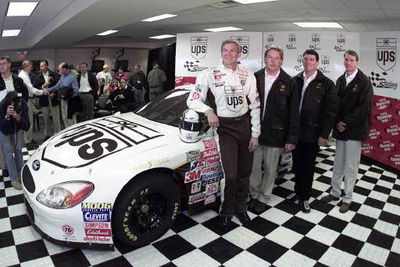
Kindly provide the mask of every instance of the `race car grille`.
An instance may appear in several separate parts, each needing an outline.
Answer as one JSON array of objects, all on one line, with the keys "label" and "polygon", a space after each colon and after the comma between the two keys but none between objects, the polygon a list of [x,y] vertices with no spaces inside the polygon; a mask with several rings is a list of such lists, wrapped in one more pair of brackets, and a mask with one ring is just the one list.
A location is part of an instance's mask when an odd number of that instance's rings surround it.
[{"label": "race car grille", "polygon": [[28,216],[30,219],[32,224],[33,223],[34,223],[35,220],[33,211],[29,203],[25,198],[24,201],[25,203]]},{"label": "race car grille", "polygon": [[35,189],[35,184],[32,176],[28,166],[26,164],[23,169],[22,174],[23,183],[28,192],[33,193],[34,193]]}]

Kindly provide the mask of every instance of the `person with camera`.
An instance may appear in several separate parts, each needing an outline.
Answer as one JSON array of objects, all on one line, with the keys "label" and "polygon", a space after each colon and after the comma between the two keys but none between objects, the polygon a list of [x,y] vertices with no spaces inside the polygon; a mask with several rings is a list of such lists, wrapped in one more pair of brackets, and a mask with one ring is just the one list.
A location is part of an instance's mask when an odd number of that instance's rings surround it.
[{"label": "person with camera", "polygon": [[4,158],[7,165],[12,186],[18,190],[22,190],[20,174],[23,164],[22,147],[18,137],[18,133],[20,130],[27,131],[30,126],[27,103],[22,99],[18,95],[15,91],[12,91],[7,93],[4,99],[0,103],[0,141],[3,147]]},{"label": "person with camera", "polygon": [[119,80],[119,87],[112,92],[109,97],[106,103],[110,108],[111,105],[114,106],[121,112],[126,112],[134,109],[135,107],[135,94],[134,90],[130,87],[124,79]]},{"label": "person with camera", "polygon": [[[0,59],[0,103],[4,99],[6,94],[11,91],[15,91],[22,94],[22,98],[27,101],[28,99],[28,90],[23,80],[15,74],[11,73],[11,59],[7,56],[2,56]],[[9,174],[4,160],[3,155],[2,143],[0,141],[0,168],[1,166],[3,176],[8,176]]]}]

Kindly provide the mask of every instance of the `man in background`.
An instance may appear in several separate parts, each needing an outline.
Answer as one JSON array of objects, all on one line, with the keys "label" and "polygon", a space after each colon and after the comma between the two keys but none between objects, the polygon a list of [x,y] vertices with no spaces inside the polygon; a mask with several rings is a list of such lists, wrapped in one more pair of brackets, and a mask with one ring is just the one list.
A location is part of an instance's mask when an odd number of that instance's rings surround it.
[{"label": "man in background", "polygon": [[34,99],[36,96],[47,95],[49,95],[48,94],[47,90],[43,90],[35,88],[32,84],[31,81],[30,76],[29,76],[33,68],[32,63],[31,61],[27,60],[26,60],[22,62],[22,69],[20,72],[18,76],[23,79],[24,82],[28,89],[29,93],[29,98],[27,103],[28,105],[28,115],[30,123],[30,126],[28,130],[24,132],[24,139],[27,149],[31,150],[35,148],[36,148],[36,143],[34,142],[32,134],[33,130],[33,117],[35,108],[34,105]]},{"label": "man in background", "polygon": [[[51,135],[49,127],[50,123],[50,113],[53,125],[53,130],[54,134],[59,132],[61,130],[60,113],[60,101],[57,96],[58,96],[56,91],[51,94],[47,95],[43,95],[39,97],[39,102],[41,109],[43,113],[44,125],[44,136],[46,141]],[[50,87],[54,86],[59,81],[60,75],[56,73],[49,70],[48,63],[47,59],[40,61],[40,73],[35,79],[33,85],[37,88]]]},{"label": "man in background", "polygon": [[165,73],[160,67],[157,62],[153,64],[153,69],[148,73],[148,77],[147,78],[149,86],[149,100],[151,101],[164,92],[164,84],[167,80]]},{"label": "man in background", "polygon": [[94,119],[94,95],[97,95],[98,89],[99,84],[96,78],[93,74],[88,72],[88,64],[83,62],[80,66],[81,73],[80,71],[77,78],[79,89],[79,97],[81,101],[82,105],[82,110],[79,115],[79,121],[82,122],[88,120]]},{"label": "man in background", "polygon": [[145,97],[147,89],[147,84],[145,75],[141,68],[139,64],[135,64],[134,66],[132,75],[131,75],[129,80],[129,84],[132,88],[137,90],[136,93],[136,100],[139,104],[145,102]]},{"label": "man in background", "polygon": [[61,100],[61,112],[63,121],[66,128],[76,123],[76,113],[71,107],[71,102],[79,93],[79,89],[77,80],[75,76],[70,72],[69,65],[64,62],[58,65],[58,69],[61,76],[57,84],[52,87],[48,88],[49,93],[58,92],[59,96]]}]

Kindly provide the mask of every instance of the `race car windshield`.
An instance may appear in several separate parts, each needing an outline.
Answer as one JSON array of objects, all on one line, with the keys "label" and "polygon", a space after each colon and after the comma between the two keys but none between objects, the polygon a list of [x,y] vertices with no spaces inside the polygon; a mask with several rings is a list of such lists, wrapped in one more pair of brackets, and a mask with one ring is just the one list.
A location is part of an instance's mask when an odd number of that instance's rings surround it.
[{"label": "race car windshield", "polygon": [[182,114],[187,108],[186,101],[190,92],[186,90],[172,90],[174,91],[167,92],[155,100],[151,102],[143,108],[139,109],[136,114],[153,121],[178,127],[180,123],[180,118]]}]

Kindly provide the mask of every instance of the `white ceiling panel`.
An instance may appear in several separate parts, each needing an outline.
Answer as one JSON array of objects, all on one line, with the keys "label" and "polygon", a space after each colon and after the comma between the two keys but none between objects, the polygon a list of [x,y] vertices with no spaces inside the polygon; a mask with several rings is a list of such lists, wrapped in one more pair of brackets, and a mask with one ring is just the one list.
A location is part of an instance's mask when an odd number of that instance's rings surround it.
[{"label": "white ceiling panel", "polygon": [[[118,46],[123,43],[130,47],[137,45],[143,48],[147,43],[150,49],[157,44],[161,45],[172,40],[160,41],[149,40],[147,37],[162,34],[174,34],[182,32],[198,32],[206,28],[222,26],[235,26],[240,27],[247,31],[283,31],[304,30],[290,22],[299,21],[332,21],[340,23],[346,31],[381,31],[400,30],[400,0],[285,0],[247,5],[231,2],[227,4],[221,0],[170,0],[166,1],[152,0],[41,0],[30,18],[6,18],[5,14],[9,0],[0,0],[0,16],[1,28],[23,26],[20,36],[11,38],[0,38],[0,50],[35,48],[75,47],[84,46]],[[140,20],[164,13],[171,13],[179,15],[173,18],[151,23],[145,23]],[[95,34],[110,29],[119,29],[118,33],[108,36],[100,37]],[[215,7],[230,6],[222,8]]]}]

